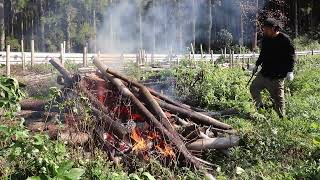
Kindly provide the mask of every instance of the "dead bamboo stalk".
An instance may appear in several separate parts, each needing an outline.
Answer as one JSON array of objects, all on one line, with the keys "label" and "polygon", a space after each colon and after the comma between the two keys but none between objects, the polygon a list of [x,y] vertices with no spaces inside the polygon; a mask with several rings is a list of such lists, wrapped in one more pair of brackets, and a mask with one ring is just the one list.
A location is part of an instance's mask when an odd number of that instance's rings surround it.
[{"label": "dead bamboo stalk", "polygon": [[205,125],[211,125],[217,128],[228,130],[233,128],[229,125],[221,122],[215,119],[205,115],[201,113],[190,110],[185,109],[180,107],[169,104],[162,101],[158,101],[158,102],[161,107],[170,111],[173,113],[177,114],[190,118],[193,122]]},{"label": "dead bamboo stalk", "polygon": [[76,83],[71,76],[71,74],[58,62],[52,59],[49,62],[63,75],[64,79],[65,82],[69,84],[69,85],[74,84],[77,86],[79,92],[77,93],[83,94],[89,99],[90,103],[98,109],[102,111],[103,112],[95,111],[94,110],[94,115],[98,118],[104,120],[104,123],[106,123],[107,127],[115,133],[115,135],[122,139],[124,139],[128,137],[129,136],[129,132],[123,125],[118,122],[113,120],[108,116],[108,112],[103,104],[91,93],[90,93],[82,83]]},{"label": "dead bamboo stalk", "polygon": [[[193,112],[192,107],[180,103],[174,102],[175,101],[169,99],[162,95],[161,94],[149,89],[150,93],[154,95],[154,96],[158,96],[162,98],[160,99],[165,99],[165,101],[168,101],[174,105],[169,104],[164,102],[159,103],[160,107],[163,106],[170,108],[169,110],[172,110],[177,112],[182,113],[186,116],[193,118],[196,122],[208,125],[212,125],[219,128],[226,129],[231,129],[231,126],[228,125],[218,121],[213,118],[210,117],[194,111]],[[144,87],[143,85],[135,81],[131,80],[127,77],[124,76],[105,67],[104,72],[108,73],[122,80],[139,88]],[[101,66],[105,66],[103,64],[95,59],[94,61],[98,64],[101,64]]]},{"label": "dead bamboo stalk", "polygon": [[239,141],[239,136],[228,136],[230,137],[214,138],[209,138],[199,139],[187,145],[187,148],[191,150],[196,150],[198,151],[212,149],[227,149],[238,145]]},{"label": "dead bamboo stalk", "polygon": [[180,138],[179,136],[175,136],[166,129],[154,116],[141,102],[122,82],[121,80],[107,73],[107,67],[103,64],[95,59],[94,58],[94,63],[97,68],[104,74],[105,78],[113,83],[121,93],[131,99],[131,100],[135,105],[140,112],[141,113],[152,123],[154,124],[156,128],[163,132],[163,133],[175,146],[178,150],[178,151],[182,153],[186,159],[187,160],[197,168],[202,169],[203,171],[204,168],[201,162],[195,159],[195,158],[189,151],[186,147],[184,143]]}]

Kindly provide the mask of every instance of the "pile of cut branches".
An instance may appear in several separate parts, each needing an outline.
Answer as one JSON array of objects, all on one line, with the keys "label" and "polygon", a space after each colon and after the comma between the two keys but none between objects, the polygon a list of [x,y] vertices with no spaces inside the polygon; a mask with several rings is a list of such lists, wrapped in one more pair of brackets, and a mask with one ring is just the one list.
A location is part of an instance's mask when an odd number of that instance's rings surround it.
[{"label": "pile of cut branches", "polygon": [[[59,101],[64,101],[73,96],[78,96],[85,97],[88,107],[90,107],[90,113],[97,118],[91,133],[86,133],[95,137],[93,142],[100,144],[103,149],[109,154],[110,159],[117,163],[120,161],[125,164],[130,162],[130,157],[135,156],[143,160],[147,160],[152,157],[158,160],[167,166],[188,165],[194,168],[205,172],[210,177],[211,163],[201,159],[202,152],[211,149],[219,149],[223,150],[237,145],[239,140],[231,126],[209,116],[212,112],[208,113],[201,110],[173,100],[127,77],[109,69],[102,63],[98,59],[94,59],[94,64],[99,71],[81,76],[77,74],[75,75],[70,74],[58,61],[50,60],[50,63],[59,71],[62,76],[58,79],[59,83],[65,85],[65,92]],[[49,102],[44,101],[36,103],[35,102],[23,101],[21,104],[23,109],[43,111]],[[57,109],[51,108],[50,111],[55,112],[59,111],[68,112],[68,109]],[[78,122],[74,122],[82,124],[81,118],[75,118]],[[73,109],[81,107],[79,105],[74,105]],[[70,135],[71,139],[75,139],[78,137]]]}]

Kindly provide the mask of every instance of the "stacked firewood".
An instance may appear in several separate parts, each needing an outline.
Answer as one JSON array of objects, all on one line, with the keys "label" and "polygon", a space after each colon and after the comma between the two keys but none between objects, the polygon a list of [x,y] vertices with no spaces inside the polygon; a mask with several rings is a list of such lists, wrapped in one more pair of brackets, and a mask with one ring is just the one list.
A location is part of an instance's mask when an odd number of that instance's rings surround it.
[{"label": "stacked firewood", "polygon": [[58,61],[50,60],[50,62],[61,74],[63,78],[63,83],[70,89],[74,89],[77,95],[85,96],[90,104],[92,113],[99,121],[94,129],[94,131],[100,142],[113,160],[118,162],[121,155],[135,154],[144,159],[152,157],[162,157],[166,159],[176,160],[174,164],[188,164],[197,169],[207,172],[211,168],[211,163],[201,159],[201,154],[207,150],[212,149],[216,149],[225,150],[238,144],[239,138],[231,126],[209,116],[211,114],[216,115],[216,113],[209,113],[202,110],[173,100],[153,90],[148,88],[140,83],[109,69],[102,63],[97,58],[92,61],[99,71],[95,73],[83,76],[75,75],[71,75]]}]

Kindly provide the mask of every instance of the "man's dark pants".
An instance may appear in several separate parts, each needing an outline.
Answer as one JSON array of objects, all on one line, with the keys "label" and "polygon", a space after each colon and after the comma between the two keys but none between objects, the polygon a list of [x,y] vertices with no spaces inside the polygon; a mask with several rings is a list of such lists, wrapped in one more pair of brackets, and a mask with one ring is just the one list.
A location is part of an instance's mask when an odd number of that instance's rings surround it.
[{"label": "man's dark pants", "polygon": [[262,101],[261,92],[265,89],[270,93],[272,101],[273,101],[274,108],[277,113],[282,118],[285,114],[285,109],[284,88],[284,78],[280,79],[272,79],[265,77],[260,73],[258,73],[257,77],[254,79],[250,87],[250,91],[254,102],[256,107],[258,108],[262,106]]}]

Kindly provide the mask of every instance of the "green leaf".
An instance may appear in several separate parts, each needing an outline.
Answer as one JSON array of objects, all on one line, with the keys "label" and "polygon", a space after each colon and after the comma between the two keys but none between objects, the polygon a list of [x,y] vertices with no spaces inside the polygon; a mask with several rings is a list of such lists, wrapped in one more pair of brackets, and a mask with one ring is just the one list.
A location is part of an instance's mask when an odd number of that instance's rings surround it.
[{"label": "green leaf", "polygon": [[84,174],[85,170],[80,168],[72,168],[66,175],[65,173],[65,177],[66,177],[72,180],[76,180],[80,179],[83,174]]},{"label": "green leaf", "polygon": [[142,176],[147,178],[149,180],[155,180],[154,176],[153,176],[148,172],[144,172],[142,175]]},{"label": "green leaf", "polygon": [[57,171],[59,175],[63,175],[72,168],[72,167],[74,163],[71,161],[63,161],[65,162],[61,163]]}]

